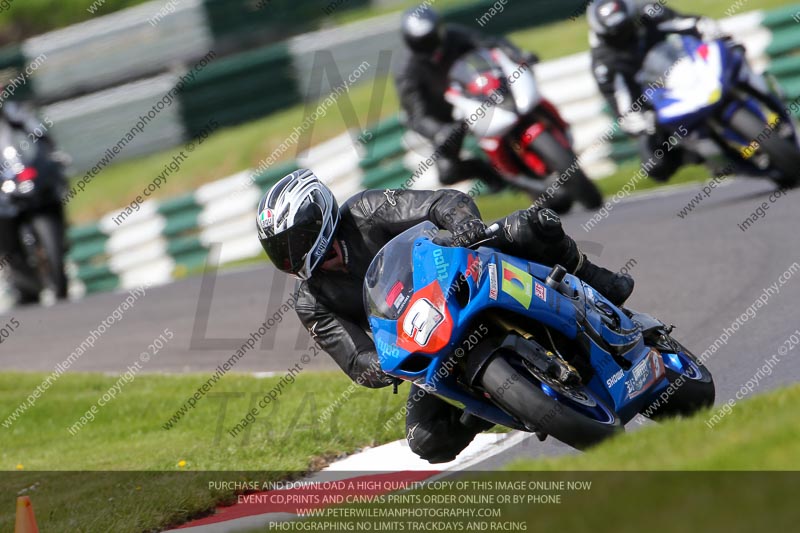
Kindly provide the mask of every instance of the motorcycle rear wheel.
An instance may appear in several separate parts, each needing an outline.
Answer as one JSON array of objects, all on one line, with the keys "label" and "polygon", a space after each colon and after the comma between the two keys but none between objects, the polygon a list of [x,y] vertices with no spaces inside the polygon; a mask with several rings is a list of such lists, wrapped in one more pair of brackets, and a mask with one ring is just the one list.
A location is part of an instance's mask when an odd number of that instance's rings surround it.
[{"label": "motorcycle rear wheel", "polygon": [[498,406],[524,423],[529,429],[543,432],[577,449],[582,450],[597,444],[623,431],[621,420],[611,409],[603,408],[608,418],[602,422],[579,412],[565,401],[559,401],[544,392],[541,382],[523,367],[512,365],[511,361],[520,359],[514,354],[501,352],[494,356],[485,369],[481,378],[481,383],[484,389]]}]

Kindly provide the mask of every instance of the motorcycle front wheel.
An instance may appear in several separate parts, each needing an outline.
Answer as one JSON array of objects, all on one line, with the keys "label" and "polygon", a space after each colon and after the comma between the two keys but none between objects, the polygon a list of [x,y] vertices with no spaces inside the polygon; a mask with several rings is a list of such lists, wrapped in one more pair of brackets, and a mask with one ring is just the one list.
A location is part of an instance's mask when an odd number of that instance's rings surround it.
[{"label": "motorcycle front wheel", "polygon": [[[588,209],[593,210],[601,207],[603,200],[602,194],[592,180],[588,178],[580,166],[573,151],[559,143],[555,137],[548,131],[544,131],[531,141],[530,148],[540,156],[547,166],[555,175],[557,180],[561,180],[564,175],[563,182],[551,200],[558,207],[567,201],[562,197],[567,196],[570,202],[576,200]],[[559,213],[559,209],[552,207],[555,211]],[[550,207],[546,202],[546,207]]]},{"label": "motorcycle front wheel", "polygon": [[499,407],[522,422],[530,430],[541,431],[577,449],[582,450],[597,444],[623,431],[621,420],[613,410],[609,408],[586,387],[566,388],[546,379],[540,379],[530,371],[516,354],[499,352],[487,365],[481,378],[481,383],[485,391]]},{"label": "motorcycle front wheel", "polygon": [[60,300],[67,297],[68,285],[64,262],[64,221],[59,213],[42,213],[34,216],[31,220],[31,225],[36,238],[36,254],[35,258],[43,288],[52,290],[56,298]]},{"label": "motorcycle front wheel", "polygon": [[800,181],[800,148],[794,143],[777,135],[764,135],[770,131],[770,126],[748,109],[740,107],[731,117],[729,121],[730,127],[746,139],[754,141],[760,137],[764,139],[758,141],[758,150],[766,154],[769,158],[770,162],[782,176],[774,180],[780,187],[796,187]]}]

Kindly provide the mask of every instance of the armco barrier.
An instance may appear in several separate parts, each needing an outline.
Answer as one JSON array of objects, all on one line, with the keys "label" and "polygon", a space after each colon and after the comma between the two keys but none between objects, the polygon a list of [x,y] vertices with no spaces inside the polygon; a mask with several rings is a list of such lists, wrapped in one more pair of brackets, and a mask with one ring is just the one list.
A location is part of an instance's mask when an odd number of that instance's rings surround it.
[{"label": "armco barrier", "polygon": [[[210,29],[214,36],[214,40],[223,50],[231,46],[241,48],[243,44],[260,44],[277,41],[318,26],[320,22],[329,15],[325,10],[331,0],[304,1],[290,0],[204,0]],[[365,6],[369,4],[371,0],[346,0],[336,7],[337,12]]]},{"label": "armco barrier", "polygon": [[301,101],[300,94],[296,85],[291,57],[285,44],[278,44],[254,50],[212,62],[181,90],[181,108],[184,122],[190,135],[195,135],[204,129],[211,120],[216,120],[222,127],[252,120],[296,104]]},{"label": "armco barrier", "polygon": [[[145,77],[158,75],[172,69],[177,64],[188,64],[214,49],[220,56],[284,40],[293,35],[318,27],[327,16],[324,9],[328,3],[290,0],[155,0],[91,19],[31,38],[24,42],[18,66],[44,53],[49,60],[36,75],[36,100],[49,102],[71,98]],[[348,0],[336,8],[337,12],[365,6],[370,0]],[[0,56],[14,55],[20,51],[15,47],[8,47],[0,51]],[[4,57],[0,57],[0,68],[4,67]]]},{"label": "armco barrier", "polygon": [[[353,71],[365,60],[377,66],[380,51],[391,51],[391,66],[396,69],[402,50],[402,41],[399,30],[401,14],[397,12],[335,28],[316,31],[294,37],[288,41],[301,94],[304,98],[314,95],[317,88],[313,87],[309,91],[309,82],[315,69],[326,68],[336,68],[343,77]],[[499,13],[497,0],[473,0],[441,11],[445,21],[463,24],[487,34],[499,35],[520,29],[544,24],[567,17],[584,4],[584,0],[546,0],[505,2],[499,6],[504,10]],[[323,76],[322,93],[331,91],[328,80]],[[324,57],[316,55],[321,51],[330,51],[330,56]],[[361,79],[366,80],[375,74],[374,70]]]},{"label": "armco barrier", "polygon": [[72,228],[69,232],[71,247],[69,255],[73,277],[82,283],[83,288],[75,293],[101,291],[121,287],[133,287],[143,282],[162,283],[201,269],[205,263],[211,246],[218,243],[225,243],[222,250],[222,263],[254,256],[261,248],[252,237],[255,206],[262,193],[280,178],[298,166],[298,161],[288,161],[260,173],[245,171],[226,179],[203,186],[193,193],[162,201],[152,200],[144,202],[136,212],[119,225],[111,220],[118,212],[108,213],[99,223]]},{"label": "armco barrier", "polygon": [[[165,107],[129,141],[126,136],[149,111],[175,87],[179,79],[179,73],[168,73],[157,77],[138,81],[78,98],[46,106],[41,111],[41,115],[54,123],[51,133],[60,149],[70,154],[73,160],[72,167],[80,172],[88,170],[99,163],[108,164],[170,148],[185,141],[187,137],[181,116],[180,105],[177,100]],[[125,137],[125,146],[110,159],[107,151]]]},{"label": "armco barrier", "polygon": [[[777,78],[788,99],[793,100],[800,98],[800,56],[795,53],[800,47],[800,5],[796,4],[767,13],[762,24],[771,31],[773,38],[766,51],[772,60],[768,71]],[[799,117],[800,113],[795,112]]]},{"label": "armco barrier", "polygon": [[[404,130],[398,118],[394,117],[368,128],[373,137],[363,146],[355,147],[350,134],[346,133],[298,156],[298,160],[277,165],[255,176],[249,170],[203,186],[192,194],[163,202],[147,201],[138,213],[119,227],[113,227],[108,216],[99,223],[69,230],[72,243],[70,255],[78,281],[83,283],[87,292],[133,286],[142,281],[164,282],[201,267],[211,246],[222,243],[220,263],[227,263],[263,254],[255,237],[254,209],[260,195],[281,176],[299,166],[314,168],[327,181],[340,201],[363,187],[391,187],[404,183],[431,149],[419,136]],[[571,123],[578,151],[583,155],[612,123],[587,69],[588,59],[585,53],[541,64],[536,67],[545,95],[553,100]],[[785,88],[797,83],[798,67],[786,45],[772,46],[772,34],[788,31],[794,12],[788,9],[765,16],[760,12],[745,13],[724,21],[724,27],[746,44],[751,61],[760,70],[769,65],[766,49],[781,53],[769,67]],[[590,174],[597,175],[614,169],[614,161],[634,156],[631,144],[621,137],[607,146],[592,150],[583,160]],[[429,188],[437,186],[434,169],[424,173],[414,184],[414,188]],[[474,149],[474,143],[465,143],[465,149]],[[463,184],[458,187],[467,190],[470,184]]]},{"label": "armco barrier", "polygon": [[[18,78],[24,75],[24,69],[29,64],[20,46],[16,45],[10,45],[0,49],[0,83],[4,87],[8,87],[14,78]],[[32,83],[23,83],[20,85],[14,84],[16,88],[13,95],[9,96],[8,100],[16,100],[30,98],[32,94]]]},{"label": "armco barrier", "polygon": [[[163,73],[175,64],[189,63],[205,55],[214,45],[207,23],[202,0],[185,0],[170,3],[166,0],[160,0],[143,4],[28,39],[23,45],[24,54],[29,60],[45,53],[47,60],[34,74],[36,98],[40,100],[53,101]],[[165,13],[154,26],[150,20],[161,12]],[[170,4],[171,12],[161,11]]]},{"label": "armco barrier", "polygon": [[[336,28],[313,31],[276,44],[267,44],[317,25],[328,16],[325,10],[331,2],[297,2],[293,0],[187,0],[178,2],[156,0],[26,40],[21,49],[6,48],[0,51],[0,67],[7,63],[17,68],[43,53],[47,58],[17,96],[34,96],[37,101],[52,104],[44,107],[42,114],[54,121],[53,138],[74,159],[70,171],[80,175],[102,159],[106,142],[148,107],[148,101],[159,97],[165,80],[174,80],[195,61],[213,51],[215,60],[183,89],[180,102],[161,116],[157,127],[151,127],[116,159],[123,160],[180,144],[201,131],[212,118],[223,126],[240,124],[275,112],[317,95],[317,87],[308,88],[314,70],[323,66],[335,68],[345,77],[365,60],[372,66],[359,77],[359,82],[371,79],[379,69],[379,51],[391,51],[393,63],[401,46],[398,12]],[[503,12],[486,19],[497,6],[493,0],[474,1],[443,11],[447,19],[476,27],[483,22],[482,31],[497,34],[549,21],[570,13],[581,4],[580,0],[507,3]],[[365,5],[367,0],[349,0],[335,7],[337,12]],[[323,75],[321,92],[330,90],[330,80]],[[242,48],[262,47],[237,54]]]}]

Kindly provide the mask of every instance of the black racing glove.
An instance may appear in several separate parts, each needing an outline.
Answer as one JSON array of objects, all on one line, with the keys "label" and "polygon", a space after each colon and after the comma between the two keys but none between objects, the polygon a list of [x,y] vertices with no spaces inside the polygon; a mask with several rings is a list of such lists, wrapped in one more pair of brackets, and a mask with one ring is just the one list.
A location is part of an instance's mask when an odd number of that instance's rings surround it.
[{"label": "black racing glove", "polygon": [[508,43],[499,45],[501,49],[512,61],[529,66],[532,66],[539,62],[539,57],[534,53],[521,49],[510,43]]},{"label": "black racing glove", "polygon": [[486,237],[487,226],[482,220],[475,218],[461,223],[455,226],[452,231],[453,236],[452,241],[452,246],[459,247],[468,247],[485,239]]}]

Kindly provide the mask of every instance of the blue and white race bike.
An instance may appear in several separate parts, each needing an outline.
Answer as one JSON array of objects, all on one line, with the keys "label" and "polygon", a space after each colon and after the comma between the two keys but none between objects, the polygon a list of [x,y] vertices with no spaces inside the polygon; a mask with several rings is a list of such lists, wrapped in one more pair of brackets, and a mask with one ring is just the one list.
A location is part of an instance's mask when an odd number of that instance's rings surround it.
[{"label": "blue and white race bike", "polygon": [[488,247],[472,249],[439,246],[432,241],[438,228],[426,221],[393,238],[375,257],[365,277],[364,300],[383,372],[412,383],[465,410],[465,417],[474,416],[515,429],[545,433],[581,450],[617,433],[638,413],[653,418],[688,414],[714,403],[713,378],[701,362],[669,335],[672,328],[648,315],[616,307],[588,285],[558,266],[552,268],[507,255]]},{"label": "blue and white race bike", "polygon": [[783,102],[779,87],[768,77],[755,73],[746,60],[744,49],[725,39],[703,42],[693,37],[674,34],[649,50],[636,80],[651,93],[649,100],[654,110],[659,130],[681,133],[671,136],[663,148],[667,151],[677,144],[696,155],[716,171],[729,175],[733,173],[770,178],[780,186],[793,187],[800,181],[800,147],[796,128],[789,109]]}]

